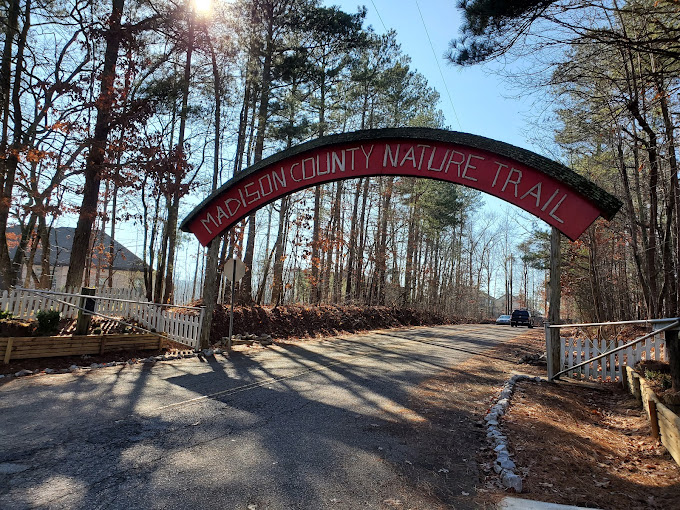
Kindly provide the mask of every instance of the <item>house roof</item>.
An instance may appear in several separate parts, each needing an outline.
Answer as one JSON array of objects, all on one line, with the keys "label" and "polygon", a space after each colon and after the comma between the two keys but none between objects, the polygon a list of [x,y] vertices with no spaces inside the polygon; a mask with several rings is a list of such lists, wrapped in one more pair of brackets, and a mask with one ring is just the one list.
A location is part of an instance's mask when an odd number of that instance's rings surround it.
[{"label": "house roof", "polygon": [[[68,266],[69,264],[75,228],[71,227],[57,227],[50,230],[50,266]],[[128,271],[142,271],[144,263],[140,258],[120,243],[114,240],[114,254],[113,269]],[[92,257],[92,263],[95,267],[98,263],[98,255],[102,252],[102,267],[108,267],[108,256],[111,239],[109,235],[100,231],[97,235],[95,246],[102,246],[102,251],[95,249]],[[38,247],[35,258],[36,264],[42,259],[42,248]],[[7,227],[8,232],[18,235],[20,231],[18,226]],[[10,248],[10,256],[13,256],[16,246]]]}]

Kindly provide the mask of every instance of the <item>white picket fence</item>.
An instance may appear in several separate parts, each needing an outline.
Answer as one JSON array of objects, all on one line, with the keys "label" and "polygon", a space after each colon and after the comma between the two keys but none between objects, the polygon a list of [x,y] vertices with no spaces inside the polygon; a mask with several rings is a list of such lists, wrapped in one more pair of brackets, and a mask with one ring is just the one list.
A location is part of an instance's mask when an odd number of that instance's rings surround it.
[{"label": "white picket fence", "polygon": [[[632,367],[641,360],[648,360],[667,361],[667,352],[664,338],[660,335],[656,335],[620,351],[589,363],[572,371],[567,372],[568,377],[607,381],[621,381],[624,366]],[[597,356],[615,349],[626,344],[626,340],[614,340],[567,337],[561,337],[561,370],[566,370]]]},{"label": "white picket fence", "polygon": [[[111,289],[106,288],[95,291],[95,312],[109,316],[119,317],[136,321],[146,328],[167,334],[169,339],[198,349],[200,344],[200,332],[204,313],[202,308],[188,307],[181,307],[182,312],[175,307],[148,302],[136,291],[129,289]],[[11,313],[13,317],[28,319],[33,319],[39,310],[59,310],[65,318],[76,318],[81,298],[80,294],[27,289],[13,289],[9,291],[5,290],[0,297],[0,310]]]}]

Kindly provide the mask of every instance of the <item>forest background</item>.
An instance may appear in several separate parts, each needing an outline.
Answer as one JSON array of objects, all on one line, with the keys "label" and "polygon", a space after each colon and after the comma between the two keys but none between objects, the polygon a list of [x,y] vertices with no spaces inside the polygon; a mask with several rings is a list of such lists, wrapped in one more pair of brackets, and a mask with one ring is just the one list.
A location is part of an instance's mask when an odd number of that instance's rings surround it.
[{"label": "forest background", "polygon": [[[78,218],[68,272],[67,286],[112,285],[114,245],[101,243],[100,231],[115,239],[122,226],[140,231],[143,266],[136,285],[151,301],[174,302],[179,285],[188,283],[195,298],[211,287],[228,300],[219,269],[226,258],[238,255],[251,269],[239,286],[238,301],[264,304],[309,303],[384,304],[435,309],[454,315],[481,318],[494,313],[492,295],[506,294],[504,310],[516,305],[543,310],[549,235],[545,227],[482,207],[482,197],[474,190],[436,181],[391,177],[338,181],[285,197],[251,216],[211,249],[219,273],[204,277],[210,258],[198,244],[178,231],[178,221],[195,203],[241,170],[273,153],[320,136],[360,129],[413,126],[447,128],[437,91],[412,66],[393,32],[378,34],[365,24],[366,9],[349,12],[311,0],[257,0],[214,3],[206,13],[200,3],[127,0],[3,0],[0,82],[0,286],[52,287],[49,231],[66,218]],[[466,21],[446,58],[461,67],[501,58],[495,71],[509,77],[521,94],[540,96],[533,136],[545,155],[561,161],[620,198],[625,206],[611,223],[597,222],[576,242],[563,241],[563,314],[590,321],[678,315],[678,250],[680,198],[675,138],[679,104],[680,6],[674,1],[589,2],[558,1],[498,2],[480,0],[461,3]]]}]

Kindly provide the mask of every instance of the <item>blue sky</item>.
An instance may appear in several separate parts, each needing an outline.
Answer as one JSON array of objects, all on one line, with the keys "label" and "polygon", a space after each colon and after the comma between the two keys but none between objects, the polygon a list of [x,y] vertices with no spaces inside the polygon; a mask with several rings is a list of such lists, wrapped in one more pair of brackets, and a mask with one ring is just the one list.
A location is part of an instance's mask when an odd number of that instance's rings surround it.
[{"label": "blue sky", "polygon": [[365,24],[372,26],[377,33],[383,33],[387,30],[394,29],[403,52],[412,58],[412,67],[425,76],[429,82],[441,95],[440,105],[450,129],[489,137],[538,152],[522,133],[526,127],[524,116],[529,108],[529,102],[508,97],[513,93],[503,79],[479,66],[460,68],[449,63],[443,58],[450,40],[459,36],[462,19],[456,0],[325,0],[324,5],[337,5],[347,12],[356,12],[359,5],[365,5],[368,10]]}]

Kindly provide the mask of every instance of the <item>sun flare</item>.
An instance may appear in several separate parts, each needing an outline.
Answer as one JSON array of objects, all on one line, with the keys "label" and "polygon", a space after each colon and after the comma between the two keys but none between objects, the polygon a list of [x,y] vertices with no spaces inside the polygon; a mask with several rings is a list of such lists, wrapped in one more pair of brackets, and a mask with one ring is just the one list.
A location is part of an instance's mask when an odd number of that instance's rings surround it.
[{"label": "sun flare", "polygon": [[195,10],[197,14],[202,15],[208,15],[211,11],[211,0],[193,0]]}]

